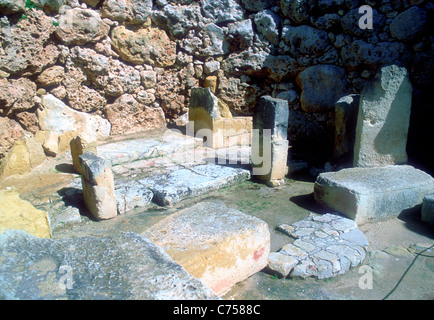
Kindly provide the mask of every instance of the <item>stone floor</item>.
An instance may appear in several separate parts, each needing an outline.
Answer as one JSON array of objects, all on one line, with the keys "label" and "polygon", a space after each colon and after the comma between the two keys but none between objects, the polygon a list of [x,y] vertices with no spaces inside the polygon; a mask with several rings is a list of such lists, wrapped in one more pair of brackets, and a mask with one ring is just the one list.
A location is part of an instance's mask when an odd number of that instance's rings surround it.
[{"label": "stone floor", "polygon": [[[23,199],[30,201],[34,206],[51,214],[52,239],[67,239],[87,236],[104,237],[123,231],[141,234],[148,228],[175,212],[201,201],[223,201],[226,206],[261,219],[268,224],[271,237],[271,251],[275,252],[295,246],[302,241],[312,241],[304,237],[315,235],[318,241],[328,233],[323,230],[309,230],[305,223],[322,222],[313,219],[328,219],[330,212],[315,202],[313,196],[314,177],[308,173],[291,174],[283,187],[271,188],[247,179],[236,180],[205,192],[186,197],[170,206],[161,206],[151,201],[130,209],[108,221],[95,221],[87,214],[81,199],[81,188],[80,177],[73,172],[70,154],[48,161],[31,174],[20,177],[12,177],[0,182],[0,188],[15,187]],[[311,252],[322,257],[320,265],[334,267],[337,275],[330,278],[323,272],[318,278],[318,273],[308,277],[282,277],[266,270],[257,273],[235,286],[222,297],[226,299],[383,299],[405,274],[404,278],[391,297],[399,299],[434,299],[432,286],[434,275],[433,250],[429,248],[434,242],[433,229],[422,223],[417,215],[400,217],[381,222],[364,225],[357,229],[350,223],[348,229],[342,230],[324,229],[344,242],[341,236],[359,233],[354,238],[360,240],[360,233],[351,230],[358,230],[366,237],[368,244],[360,243],[365,256],[356,249],[360,254],[353,268],[346,270],[344,259],[339,258],[340,267],[345,273],[339,271],[336,259],[319,251],[320,246]],[[177,136],[178,141],[170,147],[170,141],[175,141],[174,136],[161,139],[161,132],[145,136],[115,137],[99,148],[99,155],[108,155],[114,159],[113,171],[118,190],[135,185],[131,181],[137,182],[160,175],[205,165],[213,160],[217,164],[219,159],[244,158],[236,166],[233,162],[225,168],[245,169],[249,151],[239,149],[217,154],[200,147],[200,141],[184,140],[181,134]],[[364,274],[359,272],[366,264],[373,273],[373,289],[360,289],[360,279]],[[186,159],[184,150],[192,150],[193,158]],[[128,148],[134,149],[142,148],[140,153],[128,152]],[[124,149],[116,147],[118,142],[123,144]],[[132,196],[134,192],[121,191]],[[299,274],[309,274],[306,269]],[[405,273],[411,264],[411,270]],[[290,231],[285,234],[282,230]]]}]

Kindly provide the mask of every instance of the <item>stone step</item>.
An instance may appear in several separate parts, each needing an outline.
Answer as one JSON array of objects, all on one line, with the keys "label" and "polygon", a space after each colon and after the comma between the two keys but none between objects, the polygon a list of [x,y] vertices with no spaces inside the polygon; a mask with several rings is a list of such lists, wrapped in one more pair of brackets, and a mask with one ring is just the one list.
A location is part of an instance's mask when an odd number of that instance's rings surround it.
[{"label": "stone step", "polygon": [[316,201],[341,213],[356,221],[357,225],[372,221],[376,221],[396,217],[405,210],[415,208],[422,204],[423,197],[430,194],[434,191],[434,178],[422,171],[408,165],[390,165],[390,166],[366,168],[349,168],[334,172],[321,173],[317,178],[314,188],[314,195]]},{"label": "stone step", "polygon": [[63,299],[72,300],[92,300],[96,299],[125,300],[192,299],[218,299],[219,297],[202,282],[191,275],[160,248],[144,237],[131,232],[123,232],[105,237],[86,237],[54,240],[37,238],[21,230],[8,230],[0,236],[0,255],[2,259],[0,266],[0,299],[51,300]]},{"label": "stone step", "polygon": [[202,202],[171,215],[145,231],[143,235],[165,250],[173,259],[181,265],[191,274],[201,280],[221,296],[235,284],[243,280],[262,269],[266,266],[270,248],[270,236],[268,225],[260,219],[230,208],[219,202]]},{"label": "stone step", "polygon": [[187,167],[169,172],[169,173],[143,179],[139,180],[141,184],[150,188],[154,194],[153,201],[157,204],[163,206],[171,206],[187,198],[202,195],[214,190],[250,179],[250,171],[242,168],[211,164],[204,164],[195,166]]}]

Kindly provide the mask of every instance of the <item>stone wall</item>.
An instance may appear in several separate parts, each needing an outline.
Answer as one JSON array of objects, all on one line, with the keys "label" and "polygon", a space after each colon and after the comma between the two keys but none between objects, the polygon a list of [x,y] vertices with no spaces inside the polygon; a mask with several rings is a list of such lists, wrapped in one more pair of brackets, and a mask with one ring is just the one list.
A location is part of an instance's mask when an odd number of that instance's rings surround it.
[{"label": "stone wall", "polygon": [[[329,160],[333,151],[334,129],[334,102],[344,95],[358,93],[383,64],[394,63],[408,68],[414,88],[409,137],[409,157],[426,164],[432,163],[434,147],[426,144],[433,112],[428,98],[429,90],[433,85],[433,47],[429,24],[434,7],[431,1],[417,0],[318,0],[262,0],[83,0],[0,0],[0,159],[26,131],[35,134],[40,128],[44,96],[49,93],[71,109],[108,120],[112,134],[137,132],[171,123],[181,123],[188,108],[190,88],[212,81],[217,99],[228,106],[234,116],[252,115],[253,107],[260,96],[267,95],[288,100],[290,110],[288,134],[294,157],[298,151],[312,160]],[[373,8],[373,29],[361,29],[359,7],[366,4]]]}]

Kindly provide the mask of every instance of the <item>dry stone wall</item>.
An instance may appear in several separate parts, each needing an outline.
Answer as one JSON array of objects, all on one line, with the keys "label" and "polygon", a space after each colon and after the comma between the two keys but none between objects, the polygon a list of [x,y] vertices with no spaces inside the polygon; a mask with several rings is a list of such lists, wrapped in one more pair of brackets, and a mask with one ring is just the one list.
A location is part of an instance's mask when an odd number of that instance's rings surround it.
[{"label": "dry stone wall", "polygon": [[[296,150],[330,158],[334,139],[334,103],[343,96],[359,93],[382,65],[392,63],[407,67],[415,89],[409,137],[410,148],[419,158],[430,159],[431,155],[420,151],[418,141],[428,133],[427,120],[433,112],[426,101],[433,82],[433,47],[429,24],[434,7],[431,1],[421,0],[318,0],[263,0],[57,0],[0,0],[0,157],[4,157],[13,144],[27,131],[33,134],[42,129],[37,111],[43,108],[43,96],[50,94],[71,109],[106,120],[111,126],[111,134],[138,132],[170,123],[181,124],[188,109],[190,88],[212,82],[214,95],[228,107],[234,116],[252,115],[253,108],[260,96],[267,95],[288,100],[289,112],[288,138]],[[359,7],[368,4],[373,12],[372,29],[361,29]]]}]

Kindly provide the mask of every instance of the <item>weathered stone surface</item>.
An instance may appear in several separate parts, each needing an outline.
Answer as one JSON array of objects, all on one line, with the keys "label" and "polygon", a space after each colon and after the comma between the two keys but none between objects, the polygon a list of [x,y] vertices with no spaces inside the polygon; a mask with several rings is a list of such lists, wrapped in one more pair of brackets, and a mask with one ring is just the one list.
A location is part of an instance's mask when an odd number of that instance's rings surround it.
[{"label": "weathered stone surface", "polygon": [[314,1],[310,0],[293,1],[287,0],[280,0],[280,6],[283,14],[294,22],[300,24],[309,21],[309,16],[310,10],[314,7],[315,3]]},{"label": "weathered stone surface", "polygon": [[352,161],[353,155],[355,136],[355,132],[360,96],[355,94],[345,96],[338,100],[335,105],[335,133],[333,157],[335,160],[344,161],[348,160]]},{"label": "weathered stone surface", "polygon": [[37,80],[38,84],[42,87],[50,87],[50,86],[59,84],[64,78],[65,76],[65,72],[64,67],[60,66],[54,66],[44,70],[38,77]]},{"label": "weathered stone surface", "polygon": [[59,55],[59,51],[55,45],[49,42],[51,35],[55,30],[51,18],[47,16],[40,10],[30,10],[26,15],[26,19],[21,20],[16,24],[12,26],[7,18],[2,18],[0,33],[3,39],[2,50],[0,53],[0,69],[12,73],[19,73],[25,75],[32,75],[41,71],[47,66],[53,65]]},{"label": "weathered stone surface", "polygon": [[13,189],[8,190],[4,189],[0,191],[0,233],[2,233],[9,229],[23,230],[36,237],[43,238],[50,238],[51,235],[49,223],[46,212],[37,209],[29,202],[21,199],[18,193]]},{"label": "weathered stone surface", "polygon": [[390,32],[391,36],[399,40],[409,41],[412,40],[418,36],[423,34],[428,26],[428,16],[427,12],[423,9],[417,6],[412,6],[412,7],[401,13],[395,17],[392,21],[390,25]]},{"label": "weathered stone surface", "polygon": [[255,114],[253,118],[253,125],[255,129],[263,130],[264,129],[270,129],[271,137],[272,141],[281,140],[286,140],[287,138],[288,119],[289,115],[288,108],[288,102],[282,99],[273,98],[270,96],[262,96],[258,101],[255,107]]},{"label": "weathered stone surface", "polygon": [[[290,225],[283,224],[276,227],[276,229],[297,240],[282,247],[278,252],[270,254],[268,265],[268,269],[272,272],[276,272],[284,277],[297,277],[306,278],[312,276],[321,279],[333,277],[340,274],[344,274],[350,267],[354,267],[362,263],[366,256],[366,249],[368,242],[365,236],[358,228],[354,221],[335,214],[328,213],[320,216],[311,213],[310,215],[303,219]],[[276,255],[281,259],[272,259]],[[283,255],[291,259],[284,259]],[[285,271],[283,274],[281,270]]]},{"label": "weathered stone surface", "polygon": [[115,21],[124,22],[128,24],[142,24],[147,22],[151,15],[152,11],[152,0],[120,0],[122,1],[114,0],[108,0],[103,2],[101,9],[101,13],[102,17],[108,18]]},{"label": "weathered stone surface", "polygon": [[16,174],[23,174],[29,172],[33,168],[39,165],[46,160],[46,157],[43,150],[42,146],[34,137],[25,135],[15,142],[13,146],[9,151],[5,158],[3,158],[0,168],[0,176],[4,177]]},{"label": "weathered stone surface", "polygon": [[165,174],[139,180],[141,184],[150,188],[154,194],[153,202],[163,206],[171,206],[186,198],[191,197],[199,196],[209,192],[250,178],[250,172],[247,170],[211,164],[205,164],[177,170]]},{"label": "weathered stone surface", "polygon": [[258,272],[266,266],[270,248],[270,236],[267,224],[258,218],[247,215],[237,210],[225,207],[222,203],[204,202],[185,209],[161,221],[147,230],[144,235],[161,247],[177,262],[193,275],[201,280],[219,295],[223,294],[235,284]]},{"label": "weathered stone surface", "polygon": [[205,17],[213,19],[215,23],[219,23],[230,22],[238,21],[243,19],[243,10],[241,6],[237,2],[233,0],[201,0],[202,9]]},{"label": "weathered stone surface", "polygon": [[123,60],[136,64],[149,64],[158,67],[167,67],[173,65],[176,59],[176,43],[171,41],[170,39],[164,31],[157,28],[146,28],[140,29],[135,32],[127,29],[123,26],[119,26],[112,30],[111,37],[113,47]]},{"label": "weathered stone surface", "polygon": [[91,42],[96,42],[106,37],[110,29],[109,25],[104,22],[96,11],[89,9],[74,8],[74,9],[65,10],[63,14],[60,17],[58,22],[59,24],[56,30],[56,35],[64,44],[69,45],[73,44],[78,45],[82,45]]},{"label": "weathered stone surface", "polygon": [[228,24],[228,30],[226,40],[230,43],[229,48],[230,51],[240,50],[244,50],[252,46],[254,38],[253,24],[251,19],[247,19],[245,20],[236,22]]},{"label": "weathered stone surface", "polygon": [[5,117],[0,117],[0,158],[4,157],[9,149],[14,145],[14,143],[24,135],[24,131],[19,124],[15,121]]},{"label": "weathered stone surface", "polygon": [[118,214],[124,214],[128,212],[137,207],[144,207],[148,205],[151,201],[153,197],[153,192],[149,189],[144,186],[138,181],[115,181],[115,194]]},{"label": "weathered stone surface", "polygon": [[0,79],[0,113],[5,116],[8,115],[10,116],[15,113],[25,111],[32,108],[35,104],[34,99],[36,95],[36,84],[26,78],[20,78],[18,79],[13,79],[9,80],[5,79]]},{"label": "weathered stone surface", "polygon": [[337,172],[331,172],[321,173],[315,182],[314,191],[315,200],[320,203],[344,214],[355,221],[359,224],[396,217],[405,210],[414,208],[422,204],[423,197],[431,193],[434,185],[434,179],[429,175],[422,171],[407,165],[402,165],[398,166],[390,166],[366,168],[354,168],[344,169]]},{"label": "weathered stone surface", "polygon": [[342,97],[350,93],[350,87],[348,82],[345,77],[345,70],[333,65],[315,65],[307,68],[297,76],[297,83],[302,90],[300,97],[300,101],[302,109],[307,112],[327,112],[332,110],[338,100]]},{"label": "weathered stone surface", "polygon": [[73,166],[76,172],[80,174],[84,174],[81,170],[82,168],[79,161],[79,156],[83,154],[87,151],[93,152],[96,156],[98,154],[97,150],[97,146],[96,142],[95,137],[86,133],[79,133],[76,137],[70,140],[70,147]]},{"label": "weathered stone surface", "polygon": [[114,188],[114,180],[110,161],[101,158],[89,151],[86,151],[85,153],[79,156],[79,163],[81,167],[80,172],[83,172],[82,180],[84,201],[89,211],[95,218],[100,220],[105,219],[111,219],[117,215],[117,209]]},{"label": "weathered stone surface", "polygon": [[295,27],[284,25],[282,33],[282,40],[286,43],[288,47],[285,51],[295,57],[302,55],[319,56],[326,52],[327,48],[329,45],[329,40],[326,31],[313,28],[309,26],[305,25]]},{"label": "weathered stone surface", "polygon": [[213,120],[221,118],[218,106],[218,100],[216,96],[211,92],[210,88],[203,88],[197,87],[191,89],[191,92],[189,104],[189,121],[194,121],[194,131],[196,132],[202,129],[208,129],[212,130],[213,127],[212,122]]},{"label": "weathered stone surface", "polygon": [[354,149],[354,166],[368,167],[373,166],[405,163],[407,159],[406,147],[411,108],[412,89],[407,70],[403,67],[399,67],[395,65],[382,67],[377,74],[374,80],[363,89],[360,96],[360,101],[357,121],[355,142]]},{"label": "weathered stone surface", "polygon": [[424,197],[423,200],[421,212],[421,220],[432,225],[434,225],[434,195],[432,194]]},{"label": "weathered stone surface", "polygon": [[107,137],[110,133],[110,125],[109,121],[97,115],[88,114],[76,111],[70,108],[61,101],[52,95],[49,94],[42,97],[42,101],[43,109],[38,109],[37,114],[38,119],[41,130],[52,131],[61,134],[65,133],[67,131],[73,131],[86,132],[97,137]]},{"label": "weathered stone surface", "polygon": [[20,299],[24,300],[43,299],[52,300],[59,299],[78,300],[111,299],[115,300],[204,299],[219,299],[208,287],[185,271],[180,265],[176,263],[160,248],[147,239],[131,232],[117,234],[101,238],[87,237],[56,240],[46,239],[38,239],[22,231],[9,231],[0,236],[0,249],[2,260],[0,267],[0,296],[4,299]]},{"label": "weathered stone surface", "polygon": [[153,128],[158,128],[165,127],[166,124],[164,112],[161,108],[148,106],[138,102],[131,94],[124,94],[116,100],[113,104],[107,105],[104,109],[104,113],[111,124],[111,134],[114,135],[119,134],[141,132]]},{"label": "weathered stone surface", "polygon": [[276,45],[278,44],[279,40],[279,31],[281,22],[279,16],[270,10],[265,10],[260,12],[255,15],[254,20],[256,26],[259,32],[263,35],[265,39]]}]

